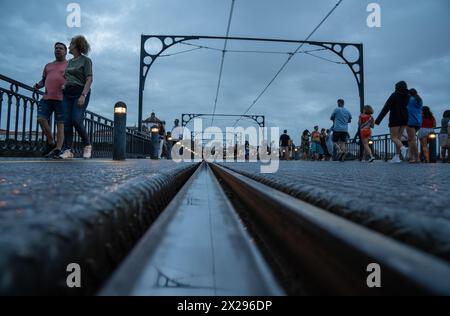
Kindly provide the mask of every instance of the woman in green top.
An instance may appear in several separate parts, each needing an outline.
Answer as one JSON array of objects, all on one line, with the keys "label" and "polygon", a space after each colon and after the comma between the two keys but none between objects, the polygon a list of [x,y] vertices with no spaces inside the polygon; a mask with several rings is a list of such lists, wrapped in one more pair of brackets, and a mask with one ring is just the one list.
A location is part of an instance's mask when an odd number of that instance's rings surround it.
[{"label": "woman in green top", "polygon": [[83,122],[86,109],[89,103],[91,86],[93,79],[92,62],[87,56],[90,50],[90,46],[84,36],[75,36],[71,41],[68,52],[74,56],[68,63],[65,73],[65,78],[63,106],[65,117],[65,141],[64,150],[60,158],[65,159],[70,159],[74,157],[72,150],[73,144],[73,127],[80,136],[84,145],[83,157],[88,160],[92,155],[92,147]]}]

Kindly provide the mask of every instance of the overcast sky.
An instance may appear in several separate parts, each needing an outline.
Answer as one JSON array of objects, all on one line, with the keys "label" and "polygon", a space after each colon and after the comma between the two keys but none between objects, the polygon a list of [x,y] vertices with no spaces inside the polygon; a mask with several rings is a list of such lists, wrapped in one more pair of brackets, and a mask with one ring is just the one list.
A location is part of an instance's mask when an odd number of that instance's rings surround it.
[{"label": "overcast sky", "polygon": [[[114,103],[121,100],[128,104],[128,126],[137,123],[137,116],[140,34],[225,36],[231,0],[131,0],[123,1],[101,0],[78,1],[81,7],[81,28],[69,28],[66,24],[66,6],[72,1],[54,0],[29,1],[21,0],[0,0],[0,73],[30,85],[39,80],[45,64],[53,59],[53,42],[58,41],[69,43],[71,36],[84,34],[92,45],[91,57],[94,65],[94,80],[90,110],[111,118]],[[313,36],[310,40],[364,43],[365,55],[366,104],[372,104],[378,114],[397,81],[404,80],[417,89],[440,121],[443,111],[450,108],[450,44],[448,39],[450,28],[450,0],[380,0],[382,28],[369,28],[366,23],[368,4],[375,1],[357,0],[344,0],[335,12]],[[297,142],[301,131],[316,124],[327,128],[331,126],[329,118],[338,98],[344,98],[355,119],[359,113],[359,101],[356,81],[347,66],[329,62],[309,55],[301,54],[295,56],[277,79],[249,113],[265,115],[268,125],[287,129]],[[149,116],[152,110],[171,127],[173,119],[184,113],[212,113],[221,59],[221,52],[202,49],[158,59],[152,67],[145,86],[144,103],[144,118]],[[260,37],[303,40],[335,4],[337,0],[308,1],[304,0],[236,0],[229,36]],[[283,64],[288,56],[283,54],[229,53],[225,56],[223,76],[216,113],[242,114]],[[230,41],[227,49],[278,51],[287,52],[294,51],[297,45],[240,42]],[[191,43],[223,48],[223,41],[195,41]],[[334,54],[320,51],[314,54],[334,61],[340,61]],[[214,124],[221,127],[232,126],[235,120],[217,120]],[[191,47],[178,45],[167,50],[165,54],[183,51]],[[382,127],[376,128],[375,134],[385,132],[386,119]],[[303,49],[315,49],[306,44]],[[204,125],[209,126],[210,120],[205,120]],[[356,129],[356,119],[351,129]]]}]

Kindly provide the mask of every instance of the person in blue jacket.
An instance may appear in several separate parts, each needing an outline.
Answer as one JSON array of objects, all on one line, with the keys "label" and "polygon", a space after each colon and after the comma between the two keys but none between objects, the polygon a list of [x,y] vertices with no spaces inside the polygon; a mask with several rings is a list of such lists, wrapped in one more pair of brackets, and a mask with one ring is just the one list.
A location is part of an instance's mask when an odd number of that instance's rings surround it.
[{"label": "person in blue jacket", "polygon": [[423,102],[416,89],[410,89],[410,96],[407,108],[408,110],[408,120],[407,131],[408,135],[409,155],[409,163],[415,163],[420,162],[418,150],[417,141],[416,135],[422,125],[422,112]]}]

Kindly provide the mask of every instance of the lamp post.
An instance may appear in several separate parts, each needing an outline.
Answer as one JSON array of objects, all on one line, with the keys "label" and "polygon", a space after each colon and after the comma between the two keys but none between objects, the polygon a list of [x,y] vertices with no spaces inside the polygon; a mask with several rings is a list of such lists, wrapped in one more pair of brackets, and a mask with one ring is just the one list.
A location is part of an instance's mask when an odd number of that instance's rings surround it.
[{"label": "lamp post", "polygon": [[159,143],[158,145],[159,137],[159,129],[157,125],[153,125],[151,129],[151,159],[158,159],[158,155]]},{"label": "lamp post", "polygon": [[429,150],[430,163],[435,163],[437,162],[436,147],[437,138],[437,134],[433,132],[433,133],[430,134],[428,138],[429,142],[428,141]]},{"label": "lamp post", "polygon": [[126,159],[126,117],[127,107],[124,102],[117,102],[114,107],[114,118],[113,141],[113,160],[121,161]]}]

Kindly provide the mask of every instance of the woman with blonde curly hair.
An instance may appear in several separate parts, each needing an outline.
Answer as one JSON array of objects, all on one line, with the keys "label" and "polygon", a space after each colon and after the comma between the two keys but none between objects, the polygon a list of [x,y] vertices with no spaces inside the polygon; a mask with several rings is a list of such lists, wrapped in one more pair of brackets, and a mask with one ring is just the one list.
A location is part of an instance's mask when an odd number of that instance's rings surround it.
[{"label": "woman with blonde curly hair", "polygon": [[87,56],[90,50],[90,46],[85,37],[80,35],[72,38],[69,48],[69,53],[73,55],[73,58],[69,60],[65,73],[65,78],[63,106],[65,115],[65,133],[64,150],[60,158],[65,159],[70,159],[74,157],[72,149],[73,145],[73,127],[80,136],[84,144],[83,157],[88,160],[92,155],[92,147],[83,122],[86,109],[89,103],[91,87],[93,80],[92,61]]}]

